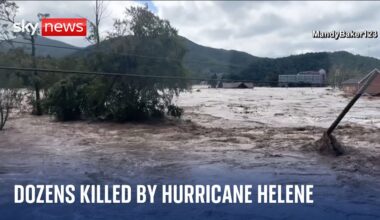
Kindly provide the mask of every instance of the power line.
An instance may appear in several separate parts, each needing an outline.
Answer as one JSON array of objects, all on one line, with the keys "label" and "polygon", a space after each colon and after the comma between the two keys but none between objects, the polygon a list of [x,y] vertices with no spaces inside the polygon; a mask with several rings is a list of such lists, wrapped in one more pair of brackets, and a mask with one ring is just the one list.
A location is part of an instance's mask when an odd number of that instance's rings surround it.
[{"label": "power line", "polygon": [[[35,43],[35,46],[49,47],[54,48],[64,49],[73,50],[81,50],[84,48],[73,47],[63,46],[51,45]],[[12,40],[6,40],[6,42],[21,44],[27,45],[31,45],[31,43],[27,42],[18,41]]]},{"label": "power line", "polygon": [[48,73],[74,74],[83,75],[89,75],[112,76],[132,77],[145,78],[168,79],[196,81],[212,81],[231,82],[235,81],[240,82],[247,82],[257,84],[262,84],[277,83],[277,81],[267,81],[255,82],[252,80],[242,80],[220,79],[212,79],[188,77],[175,76],[165,75],[146,75],[132,74],[124,73],[106,72],[84,71],[71,70],[51,69],[30,68],[10,67],[4,66],[0,66],[0,70],[26,71],[35,72],[33,71]]},{"label": "power line", "polygon": [[[142,58],[146,58],[164,60],[170,60],[174,61],[179,62],[181,63],[183,60],[165,57],[155,56],[144,55],[129,53],[122,53],[118,52],[117,54],[122,55],[138,57]],[[223,66],[232,67],[243,69],[245,69],[249,66],[245,66],[233,64],[229,64],[210,62],[205,61],[203,62],[201,61],[187,60],[187,62],[194,63],[206,64]],[[48,47],[62,49],[81,51],[85,49],[85,48],[72,47],[64,46],[58,46],[54,45],[44,44],[35,43],[35,46]],[[7,40],[7,42],[21,44],[27,45],[31,45],[31,43],[27,42],[18,41],[12,40]]]}]

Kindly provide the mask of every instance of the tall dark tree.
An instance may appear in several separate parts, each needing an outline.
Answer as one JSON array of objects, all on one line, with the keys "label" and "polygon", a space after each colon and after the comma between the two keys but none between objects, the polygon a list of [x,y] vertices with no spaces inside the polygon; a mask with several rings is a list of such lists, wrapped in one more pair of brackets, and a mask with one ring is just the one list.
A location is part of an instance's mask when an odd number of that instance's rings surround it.
[{"label": "tall dark tree", "polygon": [[[36,69],[33,73],[33,80],[32,78],[34,89],[35,95],[35,99],[33,105],[33,114],[38,115],[42,115],[43,113],[41,101],[41,91],[40,93],[41,87],[41,79]],[[36,46],[36,41],[37,37],[41,30],[40,31],[40,27],[35,33],[29,32],[25,32],[21,33],[24,39],[28,40],[30,42],[31,46],[31,60],[32,68],[37,68]],[[45,17],[49,17],[49,14],[45,13],[38,13],[37,17],[40,20]]]}]

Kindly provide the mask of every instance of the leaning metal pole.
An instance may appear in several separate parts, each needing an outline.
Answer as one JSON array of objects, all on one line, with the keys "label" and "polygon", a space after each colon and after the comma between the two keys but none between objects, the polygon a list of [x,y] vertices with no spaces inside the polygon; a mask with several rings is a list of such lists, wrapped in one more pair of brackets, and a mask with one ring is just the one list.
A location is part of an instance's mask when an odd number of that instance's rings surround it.
[{"label": "leaning metal pole", "polygon": [[340,122],[349,111],[351,108],[362,95],[363,94],[364,94],[366,90],[372,82],[380,73],[380,71],[377,69],[373,69],[375,70],[371,71],[370,75],[366,82],[364,84],[358,91],[356,94],[344,109],[331,125],[328,129],[326,133],[329,135],[331,135]]}]

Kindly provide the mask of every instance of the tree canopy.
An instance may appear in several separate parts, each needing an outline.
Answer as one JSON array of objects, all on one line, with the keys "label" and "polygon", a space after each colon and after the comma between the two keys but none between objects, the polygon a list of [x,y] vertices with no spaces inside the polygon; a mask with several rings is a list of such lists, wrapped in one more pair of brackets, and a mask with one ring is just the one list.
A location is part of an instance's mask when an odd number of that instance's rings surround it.
[{"label": "tree canopy", "polygon": [[147,7],[132,7],[126,9],[124,19],[115,20],[114,31],[109,36],[107,40],[102,41],[99,45],[90,47],[85,50],[75,54],[75,60],[70,60],[70,65],[93,71],[111,72],[135,74],[142,77],[105,76],[87,77],[70,77],[56,84],[48,93],[47,106],[50,113],[55,114],[62,120],[76,119],[80,117],[87,117],[114,120],[118,121],[141,120],[154,117],[162,117],[167,113],[178,117],[182,111],[172,103],[173,97],[186,88],[186,82],[172,79],[147,78],[143,76],[186,76],[186,71],[181,61],[186,51],[178,38],[177,32],[168,21],[163,20],[149,11]]}]

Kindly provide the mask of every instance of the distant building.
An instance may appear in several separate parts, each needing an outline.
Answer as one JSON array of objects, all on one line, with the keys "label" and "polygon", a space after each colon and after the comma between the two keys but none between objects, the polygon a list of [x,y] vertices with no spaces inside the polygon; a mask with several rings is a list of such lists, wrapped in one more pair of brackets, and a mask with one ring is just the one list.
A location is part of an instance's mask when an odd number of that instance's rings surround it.
[{"label": "distant building", "polygon": [[254,84],[253,83],[241,82],[233,82],[229,83],[225,82],[220,82],[218,86],[218,88],[253,88],[254,86]]},{"label": "distant building", "polygon": [[327,77],[326,76],[326,70],[322,69],[318,71],[306,71],[300,72],[295,75],[279,75],[278,81],[279,85],[280,86],[284,87],[291,86],[325,86],[326,84]]},{"label": "distant building", "polygon": [[[366,81],[370,76],[372,72],[361,78],[354,78],[347,80],[342,83],[341,88],[346,94],[351,95],[355,94],[361,87]],[[371,84],[370,84],[365,93],[370,95],[375,96],[380,95],[380,73],[378,72],[377,71],[377,76]]]}]

